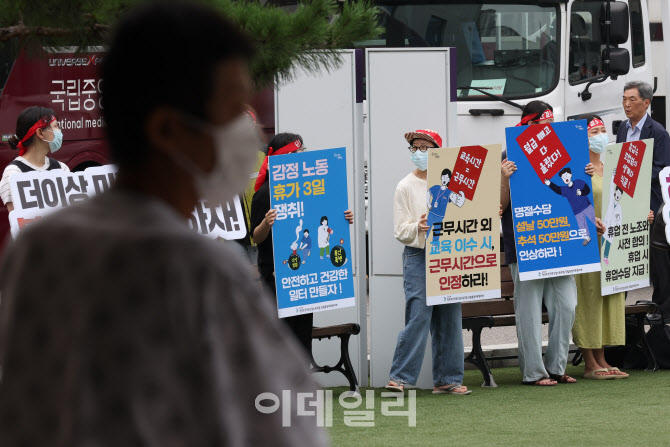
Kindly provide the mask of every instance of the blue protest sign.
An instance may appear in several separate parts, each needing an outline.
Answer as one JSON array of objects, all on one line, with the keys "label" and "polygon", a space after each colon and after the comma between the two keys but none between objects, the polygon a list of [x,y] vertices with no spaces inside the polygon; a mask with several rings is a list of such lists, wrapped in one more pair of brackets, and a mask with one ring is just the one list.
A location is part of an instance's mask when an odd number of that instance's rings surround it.
[{"label": "blue protest sign", "polygon": [[518,169],[510,178],[511,203],[520,280],[527,280],[600,271],[600,262],[591,179],[584,169],[589,162],[586,120],[506,128],[507,157],[516,163]]},{"label": "blue protest sign", "polygon": [[338,148],[269,157],[268,173],[270,180],[271,207],[277,210],[277,217],[273,227],[273,243],[278,310],[280,318],[321,311],[354,306],[355,300],[351,263],[350,233],[349,224],[343,214],[348,208],[347,189],[346,148]]}]

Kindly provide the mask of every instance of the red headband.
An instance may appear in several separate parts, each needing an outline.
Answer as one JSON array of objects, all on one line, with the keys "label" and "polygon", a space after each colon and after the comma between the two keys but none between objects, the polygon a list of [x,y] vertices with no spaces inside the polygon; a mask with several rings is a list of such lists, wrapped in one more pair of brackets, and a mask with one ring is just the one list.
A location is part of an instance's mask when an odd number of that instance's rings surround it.
[{"label": "red headband", "polygon": [[588,130],[589,130],[594,127],[603,126],[605,126],[602,120],[598,119],[599,118],[595,118],[588,124],[587,129]]},{"label": "red headband", "polygon": [[551,109],[548,109],[544,111],[539,120],[540,121],[551,119],[554,119],[554,117],[553,113]]},{"label": "red headband", "polygon": [[296,139],[296,140],[275,151],[271,146],[268,151],[268,155],[264,159],[258,174],[255,185],[255,191],[258,191],[265,182],[267,177],[268,161],[268,156],[288,154],[294,152],[298,150],[302,147],[302,143],[300,139]]},{"label": "red headband", "polygon": [[538,114],[536,113],[528,115],[527,116],[521,119],[521,121],[515,126],[517,127],[525,125],[529,122],[537,118]]},{"label": "red headband", "polygon": [[[538,113],[534,113],[526,116],[515,126],[517,127],[522,126],[527,124],[531,121],[535,121],[538,116]],[[550,119],[554,119],[554,117],[553,113],[550,109],[546,109],[542,114],[537,121],[541,121]]]},{"label": "red headband", "polygon": [[32,137],[36,132],[36,130],[45,127],[49,125],[57,119],[53,116],[49,117],[45,116],[39,120],[31,127],[23,138],[18,144],[17,146],[19,149],[19,156],[23,156],[27,150],[23,143]]}]

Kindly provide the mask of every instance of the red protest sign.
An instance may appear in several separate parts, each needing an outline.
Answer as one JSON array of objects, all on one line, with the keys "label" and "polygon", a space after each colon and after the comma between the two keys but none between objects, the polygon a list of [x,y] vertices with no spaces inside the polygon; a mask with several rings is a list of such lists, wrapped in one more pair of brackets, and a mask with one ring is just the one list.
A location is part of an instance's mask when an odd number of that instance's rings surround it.
[{"label": "red protest sign", "polygon": [[633,199],[637,181],[639,174],[641,165],[646,148],[646,144],[642,141],[634,141],[632,142],[623,143],[616,170],[616,175],[614,180],[614,184],[618,186]]},{"label": "red protest sign", "polygon": [[551,124],[530,125],[516,140],[541,181],[546,179],[550,179],[569,163],[571,159],[567,151],[556,134]]},{"label": "red protest sign", "polygon": [[463,192],[463,195],[469,200],[473,200],[479,178],[481,174],[488,150],[480,146],[468,146],[461,147],[456,161],[449,186],[449,189],[453,192]]}]

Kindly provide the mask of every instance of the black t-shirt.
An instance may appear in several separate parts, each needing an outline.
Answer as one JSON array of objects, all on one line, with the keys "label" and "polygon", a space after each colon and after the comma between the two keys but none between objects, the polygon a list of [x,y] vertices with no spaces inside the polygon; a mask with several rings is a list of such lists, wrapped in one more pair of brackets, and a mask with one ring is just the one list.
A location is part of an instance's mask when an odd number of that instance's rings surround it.
[{"label": "black t-shirt", "polygon": [[[504,248],[506,264],[517,263],[515,239],[513,228],[512,210],[511,199],[508,206],[504,211],[503,209],[502,224]],[[507,160],[507,154],[505,149],[502,154],[502,161]]]},{"label": "black t-shirt", "polygon": [[[250,232],[253,235],[254,230],[261,224],[266,214],[270,209],[270,198],[269,181],[266,181],[253,196],[251,207]],[[258,244],[258,258],[257,263],[260,274],[264,277],[272,276],[274,269],[273,244],[272,241],[272,231],[270,231],[267,237],[262,243]]]}]

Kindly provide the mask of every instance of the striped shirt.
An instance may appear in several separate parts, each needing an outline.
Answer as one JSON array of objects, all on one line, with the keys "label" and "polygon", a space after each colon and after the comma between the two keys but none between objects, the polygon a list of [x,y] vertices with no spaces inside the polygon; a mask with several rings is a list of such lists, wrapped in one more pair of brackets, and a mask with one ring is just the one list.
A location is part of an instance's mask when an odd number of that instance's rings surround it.
[{"label": "striped shirt", "polygon": [[[5,205],[10,202],[12,202],[10,182],[9,181],[12,175],[23,172],[18,166],[12,164],[8,164],[3,173],[2,178],[0,181],[0,196]],[[39,167],[31,163],[23,157],[19,156],[14,159],[25,164],[36,171],[46,171],[50,165],[49,158],[45,156],[45,162],[43,166]],[[61,169],[67,172],[71,172],[66,164],[59,162]]]}]

